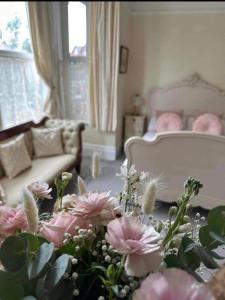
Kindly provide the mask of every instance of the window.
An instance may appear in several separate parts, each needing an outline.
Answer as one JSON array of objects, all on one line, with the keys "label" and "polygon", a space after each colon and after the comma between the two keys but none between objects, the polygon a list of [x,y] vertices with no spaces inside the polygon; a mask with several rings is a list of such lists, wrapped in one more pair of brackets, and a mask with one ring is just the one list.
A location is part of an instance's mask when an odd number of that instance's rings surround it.
[{"label": "window", "polygon": [[72,57],[86,56],[86,5],[81,2],[69,2],[68,5],[68,17],[69,39],[69,52]]},{"label": "window", "polygon": [[25,2],[1,2],[0,17],[0,50],[16,51],[28,53],[32,53],[28,24],[27,20]]},{"label": "window", "polygon": [[70,117],[87,122],[89,118],[88,109],[88,70],[87,47],[87,41],[86,6],[83,2],[68,2],[68,42],[69,64],[69,83],[68,87],[69,91],[69,101],[71,110],[70,111]]},{"label": "window", "polygon": [[33,119],[34,121],[41,118],[43,115],[43,106],[47,95],[48,89],[47,87],[37,73],[33,59],[31,41],[29,32],[28,21],[26,13],[26,2],[0,2],[0,69],[2,70],[0,73],[0,113],[0,128],[4,129]]}]

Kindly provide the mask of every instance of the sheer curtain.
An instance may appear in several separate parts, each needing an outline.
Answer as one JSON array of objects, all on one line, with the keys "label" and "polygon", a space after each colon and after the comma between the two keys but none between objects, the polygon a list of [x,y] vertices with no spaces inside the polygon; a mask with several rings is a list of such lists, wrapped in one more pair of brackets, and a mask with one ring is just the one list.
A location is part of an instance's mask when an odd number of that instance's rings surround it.
[{"label": "sheer curtain", "polygon": [[90,120],[92,126],[99,130],[112,132],[116,130],[117,124],[117,87],[118,75],[119,53],[119,32],[120,10],[120,2],[113,1],[109,2],[98,1],[88,2],[89,19],[88,17],[89,24],[88,28],[89,40],[89,55],[90,63],[89,86],[90,112]]},{"label": "sheer curtain", "polygon": [[33,60],[28,58],[8,57],[1,56],[0,59],[0,80],[0,95],[1,127],[3,129],[31,120],[38,121],[43,115],[43,109],[45,100],[48,93],[48,89],[37,73]]},{"label": "sheer curtain", "polygon": [[88,83],[88,63],[86,60],[80,61],[71,60],[69,63],[68,72],[68,95],[70,112],[69,113],[70,117],[79,120],[88,122],[89,118],[89,113],[87,97]]}]

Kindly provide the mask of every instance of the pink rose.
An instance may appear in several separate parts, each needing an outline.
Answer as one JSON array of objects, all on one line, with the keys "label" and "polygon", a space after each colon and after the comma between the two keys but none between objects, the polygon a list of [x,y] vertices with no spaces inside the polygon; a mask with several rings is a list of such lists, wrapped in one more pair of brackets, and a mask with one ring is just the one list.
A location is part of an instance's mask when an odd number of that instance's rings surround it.
[{"label": "pink rose", "polygon": [[124,254],[128,254],[125,263],[125,267],[126,273],[130,276],[135,276],[140,277],[146,275],[148,272],[153,271],[159,266],[162,260],[161,252],[162,250],[159,244],[158,244],[160,237],[159,233],[155,231],[154,227],[152,226],[147,227],[140,222],[136,217],[130,216],[125,215],[110,222],[107,227],[106,239],[119,253]]},{"label": "pink rose", "polygon": [[55,214],[52,220],[47,223],[43,223],[40,229],[40,234],[44,237],[49,241],[54,243],[56,247],[60,247],[63,246],[63,241],[65,238],[65,233],[68,233],[74,236],[78,234],[76,229],[74,227],[78,226],[83,229],[89,228],[88,227],[89,223],[88,222],[77,217],[68,212],[63,212],[62,210],[62,212]]},{"label": "pink rose", "polygon": [[133,300],[196,300],[215,300],[207,285],[198,283],[191,275],[184,271],[176,268],[166,269],[163,274],[159,273],[150,274],[142,283],[139,289],[136,290],[133,295]]},{"label": "pink rose", "polygon": [[0,235],[4,237],[11,235],[17,230],[19,229],[24,230],[28,228],[26,217],[22,209],[17,208],[13,208],[5,206],[0,206]]},{"label": "pink rose", "polygon": [[109,193],[99,193],[87,193],[77,197],[73,199],[74,203],[73,214],[86,220],[90,220],[92,224],[97,225],[107,225],[110,220],[115,219],[117,215],[121,215],[121,213],[118,202],[115,198],[109,197]]},{"label": "pink rose", "polygon": [[52,199],[51,195],[48,194],[52,191],[52,188],[49,188],[49,187],[48,183],[43,182],[43,183],[38,182],[34,182],[27,186],[27,187],[34,195],[35,197],[39,199],[40,198]]}]

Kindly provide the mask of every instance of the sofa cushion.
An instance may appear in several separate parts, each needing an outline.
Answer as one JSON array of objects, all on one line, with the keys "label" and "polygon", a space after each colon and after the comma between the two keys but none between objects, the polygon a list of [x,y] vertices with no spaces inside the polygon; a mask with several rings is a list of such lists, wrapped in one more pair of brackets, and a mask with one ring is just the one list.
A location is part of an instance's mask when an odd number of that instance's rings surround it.
[{"label": "sofa cushion", "polygon": [[48,119],[45,123],[45,127],[47,128],[51,128],[60,127],[62,130],[62,137],[64,149],[64,152],[70,154],[76,154],[78,149],[79,143],[79,132],[78,128],[80,123],[72,120],[52,119]]},{"label": "sofa cushion", "polygon": [[10,205],[14,205],[22,200],[21,195],[22,188],[31,183],[35,181],[43,182],[47,182],[49,183],[53,182],[54,178],[60,175],[64,170],[72,168],[76,160],[76,156],[69,154],[63,154],[65,155],[55,156],[42,158],[32,159],[32,168],[28,169],[22,173],[18,176],[11,180],[6,177],[1,178],[0,181],[5,193],[5,201]]},{"label": "sofa cushion", "polygon": [[21,134],[16,138],[7,143],[0,145],[0,159],[5,172],[8,178],[11,179],[13,178],[28,168],[31,167],[32,163],[26,147],[24,134]]},{"label": "sofa cushion", "polygon": [[35,152],[35,157],[48,157],[54,155],[59,155],[63,154],[62,137],[62,133],[60,128],[41,128],[43,129],[37,128],[32,128],[33,140]]},{"label": "sofa cushion", "polygon": [[[26,146],[28,152],[30,156],[30,158],[32,158],[34,154],[33,138],[31,130],[28,130],[28,131],[24,133]],[[14,139],[20,135],[17,135],[4,140],[0,142],[0,145],[7,143],[13,140],[16,140]],[[4,177],[5,176],[5,172],[3,167],[0,161],[0,178]]]},{"label": "sofa cushion", "polygon": [[24,133],[25,137],[26,146],[29,154],[31,158],[33,157],[34,153],[33,137],[32,132],[30,129],[29,131],[28,131]]}]

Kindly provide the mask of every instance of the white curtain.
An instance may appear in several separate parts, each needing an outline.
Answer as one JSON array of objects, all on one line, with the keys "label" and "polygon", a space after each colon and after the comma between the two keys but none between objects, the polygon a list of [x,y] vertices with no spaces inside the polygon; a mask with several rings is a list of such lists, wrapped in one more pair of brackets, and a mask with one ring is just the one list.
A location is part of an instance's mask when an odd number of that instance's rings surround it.
[{"label": "white curtain", "polygon": [[53,2],[33,1],[28,1],[29,24],[30,28],[32,42],[35,61],[37,69],[39,74],[47,84],[50,90],[50,92],[45,105],[45,110],[49,116],[54,117],[61,117],[60,96],[60,85],[58,53],[58,47],[56,39],[56,34],[54,26],[53,6]]},{"label": "white curtain", "polygon": [[47,97],[48,89],[37,73],[34,62],[33,60],[28,58],[6,57],[0,57],[0,70],[5,70],[0,72],[0,95],[1,129],[3,129],[14,126],[21,123],[32,120],[36,121],[40,120],[43,116],[44,99]]},{"label": "white curtain", "polygon": [[90,65],[89,74],[89,88],[90,110],[90,122],[92,126],[99,130],[103,131],[114,132],[117,126],[117,87],[118,75],[119,53],[119,31],[120,9],[120,2],[112,1],[114,2],[106,2],[101,1],[97,2],[88,2],[88,24],[88,39],[89,61]]}]

